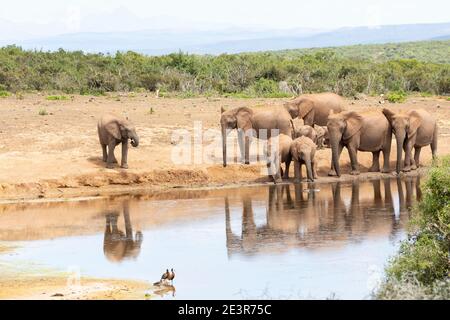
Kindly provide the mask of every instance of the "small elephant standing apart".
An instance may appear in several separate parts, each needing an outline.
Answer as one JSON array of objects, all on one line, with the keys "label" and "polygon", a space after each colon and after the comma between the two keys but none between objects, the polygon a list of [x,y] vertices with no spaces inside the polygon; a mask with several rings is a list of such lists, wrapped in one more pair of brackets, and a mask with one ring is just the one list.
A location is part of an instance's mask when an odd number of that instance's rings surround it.
[{"label": "small elephant standing apart", "polygon": [[347,148],[350,156],[352,170],[351,174],[355,175],[359,174],[357,156],[357,151],[365,151],[372,152],[373,156],[373,163],[369,171],[374,172],[380,171],[379,158],[380,152],[383,151],[384,165],[382,172],[389,172],[389,163],[392,135],[392,131],[391,126],[384,115],[380,112],[371,112],[362,114],[352,111],[347,111],[336,114],[330,113],[327,125],[329,134],[330,143],[332,150],[332,165],[329,175],[335,175],[340,176],[340,171],[339,160],[341,152],[344,146]]},{"label": "small elephant standing apart", "polygon": [[284,106],[294,120],[296,117],[303,119],[305,125],[314,126],[312,125],[326,126],[330,111],[336,113],[344,111],[344,102],[343,98],[336,94],[332,93],[321,93],[317,94],[305,94],[285,103]]},{"label": "small elephant standing apart", "polygon": [[[402,113],[395,113],[388,109],[384,108],[383,113],[391,124],[393,132],[396,138],[397,146],[397,157],[396,170],[398,174],[401,171],[408,171],[416,169],[419,165],[419,160],[421,148],[430,144],[433,158],[437,157],[436,156],[438,132],[436,120],[431,114],[424,110],[412,110]],[[406,151],[405,152],[404,167],[402,167],[402,150]],[[414,159],[412,159],[412,150],[413,146],[415,150]]]},{"label": "small elephant standing apart", "polygon": [[294,182],[300,182],[302,178],[301,167],[303,164],[306,166],[307,178],[309,182],[313,182],[317,178],[315,161],[314,159],[316,151],[316,144],[309,138],[305,136],[301,136],[293,141],[290,148],[291,154],[292,159],[294,160],[295,178]]},{"label": "small elephant standing apart", "polygon": [[283,134],[279,134],[278,136],[272,137],[268,140],[265,152],[267,159],[267,166],[269,174],[273,179],[275,183],[282,182],[283,171],[281,167],[281,163],[285,163],[285,167],[284,178],[287,179],[289,178],[289,168],[291,160],[291,155],[290,150],[292,139],[290,136]]},{"label": "small elephant standing apart", "polygon": [[134,126],[127,120],[111,114],[104,114],[98,122],[98,130],[99,140],[102,147],[103,155],[103,161],[107,163],[106,168],[113,168],[117,161],[114,155],[114,150],[117,145],[121,143],[122,145],[122,150],[121,167],[127,170],[128,166],[127,162],[128,150],[128,140],[131,140],[131,145],[136,148],[139,144],[139,139]]}]

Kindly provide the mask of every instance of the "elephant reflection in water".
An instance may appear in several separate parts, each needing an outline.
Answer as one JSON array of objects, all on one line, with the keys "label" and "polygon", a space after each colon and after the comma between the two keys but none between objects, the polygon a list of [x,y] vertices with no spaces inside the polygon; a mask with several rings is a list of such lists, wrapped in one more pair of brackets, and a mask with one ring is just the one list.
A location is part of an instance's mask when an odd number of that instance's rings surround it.
[{"label": "elephant reflection in water", "polygon": [[123,201],[123,213],[125,232],[121,231],[118,227],[118,222],[120,215],[119,210],[113,210],[105,212],[106,222],[106,226],[104,236],[104,253],[108,260],[112,262],[120,262],[127,259],[136,259],[140,253],[143,236],[141,232],[138,230],[134,236],[129,211],[129,205],[128,201]]},{"label": "elephant reflection in water", "polygon": [[[384,235],[395,236],[403,221],[409,215],[404,214],[414,201],[414,184],[416,188],[416,197],[420,199],[420,183],[418,178],[405,179],[405,191],[402,180],[397,180],[399,210],[402,214],[396,215],[394,207],[395,203],[391,188],[397,182],[391,179],[379,180],[360,183],[355,181],[350,188],[340,182],[326,185],[319,185],[320,192],[312,192],[308,189],[302,189],[302,184],[269,186],[268,191],[268,200],[266,204],[266,220],[264,226],[256,225],[251,196],[242,197],[242,215],[241,236],[234,234],[231,228],[230,206],[229,199],[225,197],[225,213],[227,248],[229,256],[236,254],[252,255],[270,250],[278,252],[294,247],[301,247],[314,248],[343,245],[343,241],[359,241],[362,237]],[[384,187],[384,198],[382,193],[381,183]],[[351,189],[351,195],[347,195]]]}]

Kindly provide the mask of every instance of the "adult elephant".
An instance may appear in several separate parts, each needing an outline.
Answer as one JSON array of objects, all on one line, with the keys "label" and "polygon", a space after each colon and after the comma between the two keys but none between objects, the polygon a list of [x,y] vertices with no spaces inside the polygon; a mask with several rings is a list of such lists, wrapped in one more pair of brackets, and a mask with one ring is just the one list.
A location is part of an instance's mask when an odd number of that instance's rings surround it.
[{"label": "adult elephant", "polygon": [[302,95],[284,104],[284,106],[291,116],[294,119],[298,117],[303,119],[305,125],[314,126],[312,125],[326,126],[330,111],[336,113],[344,111],[344,102],[343,98],[336,94],[332,93],[321,93],[317,94],[308,94]]},{"label": "adult elephant", "polygon": [[[430,144],[433,158],[436,157],[437,142],[438,132],[436,120],[433,116],[426,111],[421,109],[415,110],[410,110],[404,113],[396,113],[388,109],[384,108],[383,113],[391,124],[397,143],[397,157],[396,170],[398,174],[401,171],[408,171],[416,169],[419,165],[419,160],[421,148]],[[403,148],[405,152],[404,165],[404,168],[402,160],[402,152]],[[412,158],[412,148],[415,148],[414,161]]]},{"label": "adult elephant", "polygon": [[127,170],[128,166],[127,162],[128,152],[128,140],[131,140],[131,145],[136,148],[139,144],[139,139],[134,126],[127,119],[123,119],[113,114],[104,114],[98,122],[98,134],[103,154],[103,161],[107,163],[107,168],[112,168],[117,161],[114,155],[114,149],[118,144],[122,144],[122,150],[121,167]]},{"label": "adult elephant", "polygon": [[330,113],[327,125],[332,153],[332,169],[329,174],[340,176],[340,169],[339,160],[342,149],[345,146],[348,150],[350,157],[352,170],[351,174],[355,175],[359,174],[357,156],[357,151],[365,151],[372,152],[373,156],[373,162],[369,171],[374,172],[380,171],[379,160],[379,154],[383,150],[384,164],[382,172],[389,172],[389,163],[392,135],[392,130],[390,124],[381,112],[371,112],[362,114],[352,111],[347,111],[336,114]]},{"label": "adult elephant", "polygon": [[245,164],[250,164],[249,160],[250,138],[256,135],[256,138],[267,139],[276,134],[280,133],[291,136],[292,130],[290,121],[291,117],[287,111],[281,107],[276,108],[255,110],[247,107],[240,107],[226,111],[222,108],[222,114],[220,119],[222,135],[223,157],[223,166],[227,167],[227,147],[226,143],[228,133],[233,129],[238,129],[238,141],[241,154],[241,159],[244,159]]}]

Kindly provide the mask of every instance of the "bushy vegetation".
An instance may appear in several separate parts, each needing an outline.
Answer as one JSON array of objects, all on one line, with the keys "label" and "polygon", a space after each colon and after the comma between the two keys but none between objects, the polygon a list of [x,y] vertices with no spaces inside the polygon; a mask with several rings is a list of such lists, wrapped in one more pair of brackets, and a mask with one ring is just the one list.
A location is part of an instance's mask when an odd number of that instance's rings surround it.
[{"label": "bushy vegetation", "polygon": [[389,102],[396,103],[400,103],[405,101],[407,96],[405,92],[403,91],[396,91],[392,92],[389,92],[386,97]]},{"label": "bushy vegetation", "polygon": [[48,113],[45,108],[40,108],[38,113],[40,116],[44,116],[48,115]]},{"label": "bushy vegetation", "polygon": [[349,57],[329,49],[316,49],[310,52],[269,52],[234,54],[223,54],[218,56],[185,54],[180,52],[162,56],[146,56],[132,52],[118,53],[114,55],[94,54],[86,54],[80,51],[68,52],[61,50],[55,52],[27,51],[15,46],[0,48],[0,90],[13,92],[35,90],[53,90],[66,93],[97,94],[114,91],[137,91],[141,90],[160,91],[160,97],[174,92],[183,97],[190,97],[198,95],[217,95],[251,97],[283,97],[312,92],[332,91],[345,96],[351,96],[357,93],[378,94],[394,91],[415,92],[427,92],[431,94],[450,94],[450,64],[421,61],[413,59],[377,60]]},{"label": "bushy vegetation", "polygon": [[447,156],[436,163],[430,171],[423,189],[424,198],[416,205],[410,225],[409,236],[402,244],[399,254],[392,259],[387,269],[387,278],[378,294],[379,298],[397,299],[404,298],[427,298],[450,299],[450,262],[449,258],[450,242],[450,156]]},{"label": "bushy vegetation", "polygon": [[53,101],[64,100],[68,100],[68,97],[63,95],[51,95],[46,97],[46,100]]},{"label": "bushy vegetation", "polygon": [[280,55],[294,56],[302,54],[313,54],[325,50],[332,51],[336,56],[346,58],[371,60],[381,62],[400,59],[413,59],[421,61],[446,64],[450,63],[450,39],[443,41],[423,41],[396,43],[361,45],[357,45],[323,48],[299,49],[278,51]]}]

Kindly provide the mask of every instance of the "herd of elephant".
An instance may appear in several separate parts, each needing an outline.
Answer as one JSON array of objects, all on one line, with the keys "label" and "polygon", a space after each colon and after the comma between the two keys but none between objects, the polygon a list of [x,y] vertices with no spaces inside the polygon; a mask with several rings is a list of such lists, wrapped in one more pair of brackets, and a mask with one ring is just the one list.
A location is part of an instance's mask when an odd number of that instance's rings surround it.
[{"label": "herd of elephant", "polygon": [[[343,148],[347,147],[351,164],[351,174],[355,175],[359,174],[357,156],[357,151],[372,152],[373,160],[370,172],[390,172],[390,157],[392,134],[396,137],[397,147],[396,172],[414,170],[418,167],[421,148],[430,144],[433,158],[436,156],[438,132],[436,119],[425,110],[415,109],[404,112],[394,112],[386,108],[381,111],[358,112],[345,110],[343,98],[333,93],[304,94],[280,106],[272,109],[254,109],[246,107],[239,107],[225,111],[223,107],[220,121],[222,134],[223,166],[227,167],[227,134],[235,128],[238,132],[238,142],[243,162],[250,164],[249,151],[252,137],[268,140],[264,150],[270,175],[276,183],[282,181],[281,175],[288,179],[290,162],[294,161],[295,182],[301,180],[302,165],[306,166],[307,179],[312,182],[317,177],[315,159],[316,150],[326,145],[331,148],[332,156],[330,176],[341,175],[339,160]],[[122,144],[121,167],[127,169],[128,139],[135,148],[139,145],[139,139],[134,126],[126,119],[107,114],[100,119],[98,125],[98,133],[103,155],[103,160],[108,168],[113,168],[117,161],[114,155],[114,149],[118,144]],[[379,162],[380,152],[383,152],[384,164],[381,170]],[[282,163],[286,164],[284,174],[281,167]],[[411,152],[414,147],[414,159]]]},{"label": "herd of elephant", "polygon": [[[409,110],[405,112],[394,112],[386,108],[381,111],[358,112],[345,110],[344,101],[340,96],[332,93],[302,95],[286,103],[281,107],[270,110],[261,110],[244,107],[236,108],[227,111],[222,110],[221,122],[223,149],[223,166],[227,167],[227,136],[231,129],[238,129],[238,139],[242,160],[249,165],[249,150],[252,137],[267,139],[267,145],[265,152],[268,168],[276,168],[268,173],[276,183],[282,181],[283,172],[280,164],[285,163],[284,179],[289,177],[289,164],[294,160],[295,182],[301,181],[301,166],[306,165],[307,179],[312,182],[317,176],[314,157],[317,149],[326,144],[331,148],[332,156],[330,176],[341,176],[339,161],[342,149],[346,147],[350,157],[352,175],[359,175],[357,155],[357,151],[372,152],[373,160],[369,172],[391,172],[389,162],[393,132],[397,143],[396,172],[415,170],[419,165],[419,158],[422,147],[430,145],[433,158],[436,156],[438,132],[436,119],[426,111],[421,109]],[[384,164],[380,171],[379,152],[383,152]],[[415,153],[412,159],[412,152],[414,147]]]}]

